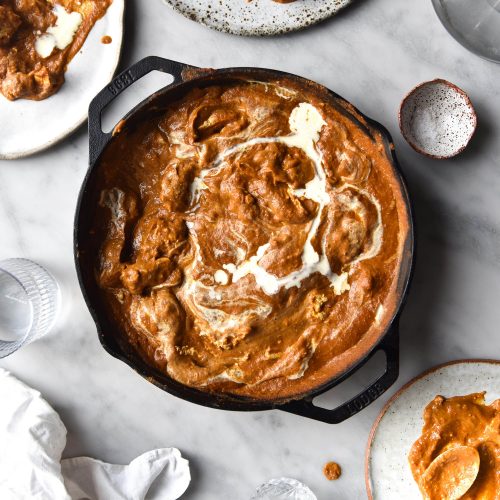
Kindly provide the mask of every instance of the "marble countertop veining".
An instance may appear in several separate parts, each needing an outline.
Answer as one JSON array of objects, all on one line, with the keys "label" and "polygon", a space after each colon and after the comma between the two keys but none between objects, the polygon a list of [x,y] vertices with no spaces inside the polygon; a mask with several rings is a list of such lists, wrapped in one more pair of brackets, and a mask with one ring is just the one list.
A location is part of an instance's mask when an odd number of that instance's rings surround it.
[{"label": "marble countertop veining", "polygon": [[[64,312],[53,334],[0,361],[0,365],[42,392],[60,414],[69,431],[65,456],[89,455],[106,461],[125,463],[150,448],[175,445],[191,460],[193,481],[184,498],[208,500],[248,500],[257,485],[271,477],[285,475],[301,479],[313,489],[319,499],[355,500],[365,498],[364,475],[364,450],[370,427],[383,403],[401,385],[426,368],[441,362],[464,357],[500,358],[499,326],[500,264],[500,67],[468,53],[447,34],[434,12],[430,0],[357,0],[337,17],[303,32],[276,38],[239,38],[210,30],[180,16],[158,0],[128,0],[122,68],[152,53],[200,66],[263,66],[296,73],[323,83],[358,106],[363,112],[386,125],[393,135],[414,206],[418,231],[417,266],[410,295],[401,320],[401,374],[395,386],[375,403],[345,423],[331,426],[282,412],[232,413],[200,407],[170,396],[145,381],[102,349],[77,284],[72,255],[73,216],[78,190],[88,165],[87,138],[85,127],[54,148],[28,159],[0,162],[0,257],[25,256],[38,261],[54,272],[64,288]],[[479,128],[469,148],[458,158],[447,161],[428,160],[414,152],[402,139],[397,124],[397,109],[402,96],[417,83],[438,77],[447,79],[467,90],[478,112]],[[337,396],[351,394],[370,378],[371,371],[345,383],[336,393],[321,398],[325,404],[332,404]],[[329,482],[322,476],[322,465],[329,460],[337,460],[345,471],[339,481]]]}]

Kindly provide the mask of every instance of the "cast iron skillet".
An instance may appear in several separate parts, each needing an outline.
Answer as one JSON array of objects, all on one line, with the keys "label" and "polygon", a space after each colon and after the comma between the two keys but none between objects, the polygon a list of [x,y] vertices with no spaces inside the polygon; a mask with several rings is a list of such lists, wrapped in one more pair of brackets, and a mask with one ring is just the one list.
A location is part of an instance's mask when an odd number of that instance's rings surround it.
[{"label": "cast iron skillet", "polygon": [[[97,189],[94,189],[96,167],[103,152],[116,134],[125,128],[134,127],[162,111],[166,105],[192,87],[236,79],[269,80],[286,77],[311,90],[315,90],[327,98],[335,100],[345,105],[338,108],[344,113],[349,113],[350,105],[336,94],[313,82],[297,76],[273,70],[254,68],[230,68],[215,70],[205,70],[157,57],[146,57],[120,74],[94,98],[89,107],[89,169],[82,185],[77,204],[74,233],[74,255],[79,282],[88,307],[96,324],[100,342],[108,353],[127,364],[139,374],[163,390],[185,400],[205,406],[227,410],[252,411],[278,409],[328,423],[339,423],[356,414],[384,393],[397,379],[399,371],[399,336],[398,321],[407,293],[414,263],[414,232],[409,197],[394,152],[393,144],[389,134],[380,124],[357,113],[366,120],[367,126],[353,116],[358,125],[370,134],[370,128],[380,131],[385,139],[385,147],[399,181],[402,194],[407,206],[409,229],[397,287],[398,301],[397,311],[378,342],[361,359],[357,359],[345,372],[295,399],[264,401],[224,394],[213,394],[183,385],[147,365],[132,348],[125,343],[106,314],[101,303],[94,274],[95,260],[94,253],[87,250],[86,243],[93,216],[93,208],[97,202]],[[173,75],[173,83],[150,96],[128,113],[112,133],[104,133],[101,128],[101,114],[104,108],[127,88],[154,69]],[[385,373],[358,395],[334,409],[324,409],[313,404],[314,398],[332,388],[350,376],[368,361],[377,351],[384,351],[386,359]]]}]

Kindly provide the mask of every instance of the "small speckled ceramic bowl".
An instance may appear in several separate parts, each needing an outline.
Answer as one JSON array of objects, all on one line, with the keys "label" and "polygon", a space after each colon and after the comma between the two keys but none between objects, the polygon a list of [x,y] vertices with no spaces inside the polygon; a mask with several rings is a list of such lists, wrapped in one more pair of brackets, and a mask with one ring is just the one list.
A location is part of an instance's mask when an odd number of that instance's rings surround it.
[{"label": "small speckled ceramic bowl", "polygon": [[442,79],[437,79],[419,84],[402,101],[399,112],[399,124],[403,136],[413,149],[422,154],[435,159],[444,159],[454,157],[463,151],[468,144],[474,133],[477,125],[477,116],[472,104],[466,93],[454,84]]}]

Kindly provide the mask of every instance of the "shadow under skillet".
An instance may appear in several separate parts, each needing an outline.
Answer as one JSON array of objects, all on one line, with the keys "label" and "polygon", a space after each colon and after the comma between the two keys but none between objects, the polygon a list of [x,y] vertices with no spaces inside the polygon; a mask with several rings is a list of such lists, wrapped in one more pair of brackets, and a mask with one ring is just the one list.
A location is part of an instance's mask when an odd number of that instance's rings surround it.
[{"label": "shadow under skillet", "polygon": [[412,203],[415,224],[416,246],[415,250],[416,258],[413,277],[407,301],[400,319],[400,374],[403,369],[408,373],[418,373],[427,367],[428,354],[435,348],[433,340],[434,323],[441,303],[446,300],[443,292],[449,270],[447,263],[448,248],[444,234],[448,230],[443,211],[443,203],[427,175],[422,175],[418,170],[436,167],[425,163],[435,163],[431,160],[415,158],[406,158],[413,152],[409,151],[408,155],[399,153],[399,160],[402,165],[413,165],[405,170],[405,176]]},{"label": "shadow under skillet", "polygon": [[413,280],[400,323],[400,366],[415,375],[431,366],[434,361],[443,362],[459,357],[467,357],[466,352],[458,352],[457,346],[450,346],[446,353],[436,352],[441,346],[440,339],[435,337],[439,330],[440,315],[446,305],[451,269],[449,264],[454,252],[459,251],[465,240],[456,235],[461,233],[468,234],[466,245],[474,245],[473,238],[482,236],[484,231],[490,229],[487,221],[479,220],[454,210],[438,190],[432,180],[445,179],[452,175],[457,176],[460,184],[466,183],[471,169],[483,168],[473,164],[472,160],[478,158],[480,153],[491,150],[489,146],[494,139],[494,135],[488,111],[475,103],[475,108],[478,115],[478,127],[469,145],[463,153],[456,157],[446,160],[432,160],[416,154],[404,144],[396,147],[400,163],[403,167],[414,210],[416,241],[416,265]]}]

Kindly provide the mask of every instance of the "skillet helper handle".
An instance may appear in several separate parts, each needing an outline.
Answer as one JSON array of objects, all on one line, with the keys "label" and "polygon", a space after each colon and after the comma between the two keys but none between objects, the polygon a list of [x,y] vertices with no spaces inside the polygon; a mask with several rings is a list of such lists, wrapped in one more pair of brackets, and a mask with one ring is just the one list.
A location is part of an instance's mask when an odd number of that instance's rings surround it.
[{"label": "skillet helper handle", "polygon": [[386,368],[384,373],[366,389],[348,401],[333,409],[327,409],[319,407],[313,404],[313,398],[306,398],[288,403],[278,408],[284,411],[327,423],[332,424],[340,423],[356,414],[373,402],[385,392],[397,380],[399,373],[399,330],[398,319],[396,319],[391,326],[385,337],[376,349],[366,358],[365,363],[378,351],[383,351],[386,356]]},{"label": "skillet helper handle", "polygon": [[95,162],[112,135],[112,132],[106,133],[102,131],[101,120],[102,111],[125,90],[137,81],[152,71],[157,70],[172,75],[174,79],[172,83],[168,86],[174,85],[183,81],[182,74],[183,70],[193,67],[175,61],[162,58],[155,56],[151,56],[143,59],[134,64],[118,75],[94,97],[89,106],[88,124],[89,132],[89,160],[91,165]]}]

